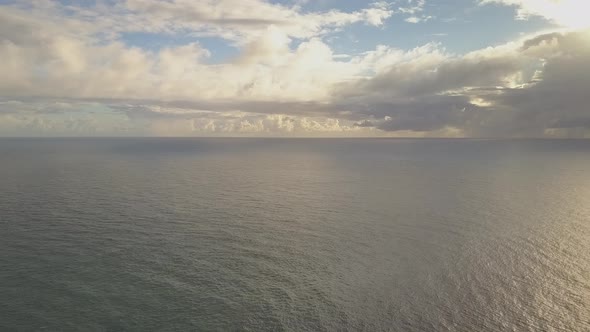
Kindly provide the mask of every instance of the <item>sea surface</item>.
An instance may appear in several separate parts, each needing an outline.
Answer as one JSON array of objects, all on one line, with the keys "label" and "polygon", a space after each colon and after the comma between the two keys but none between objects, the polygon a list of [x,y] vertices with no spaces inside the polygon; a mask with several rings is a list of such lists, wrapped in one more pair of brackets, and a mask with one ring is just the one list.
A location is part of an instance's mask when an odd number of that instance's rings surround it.
[{"label": "sea surface", "polygon": [[590,141],[576,140],[302,139],[0,139],[0,331],[590,331]]}]

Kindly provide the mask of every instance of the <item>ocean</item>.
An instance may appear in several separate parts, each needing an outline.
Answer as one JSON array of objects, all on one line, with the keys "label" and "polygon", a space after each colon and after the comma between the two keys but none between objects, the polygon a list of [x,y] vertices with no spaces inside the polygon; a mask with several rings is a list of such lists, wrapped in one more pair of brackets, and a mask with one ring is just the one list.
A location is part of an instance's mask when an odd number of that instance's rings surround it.
[{"label": "ocean", "polygon": [[590,140],[360,139],[146,138],[5,138],[0,140],[0,331],[590,331]]}]

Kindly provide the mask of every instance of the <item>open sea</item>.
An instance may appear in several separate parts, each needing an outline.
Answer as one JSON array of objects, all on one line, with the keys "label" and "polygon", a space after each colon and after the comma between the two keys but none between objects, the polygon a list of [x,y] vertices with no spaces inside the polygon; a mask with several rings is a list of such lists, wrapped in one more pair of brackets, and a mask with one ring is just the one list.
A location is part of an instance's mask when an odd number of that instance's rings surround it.
[{"label": "open sea", "polygon": [[590,140],[307,139],[182,139],[178,138],[28,139],[0,139],[0,331],[590,331]]}]

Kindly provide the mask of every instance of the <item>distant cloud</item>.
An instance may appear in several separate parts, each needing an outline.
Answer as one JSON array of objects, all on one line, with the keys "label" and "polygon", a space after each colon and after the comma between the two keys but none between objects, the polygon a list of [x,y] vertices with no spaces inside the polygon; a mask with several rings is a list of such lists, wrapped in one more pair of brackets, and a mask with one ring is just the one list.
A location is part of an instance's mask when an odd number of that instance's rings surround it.
[{"label": "distant cloud", "polygon": [[406,0],[401,2],[405,4],[399,7],[397,11],[406,14],[414,15],[423,11],[426,3],[426,0]]},{"label": "distant cloud", "polygon": [[433,18],[432,16],[419,16],[421,17],[416,16],[412,16],[405,19],[405,21],[409,23],[416,23],[425,22]]},{"label": "distant cloud", "polygon": [[434,18],[433,16],[429,15],[421,14],[425,11],[426,0],[406,0],[401,3],[405,3],[405,6],[402,6],[397,9],[397,13],[408,15],[404,20],[406,22],[415,24],[428,21]]}]

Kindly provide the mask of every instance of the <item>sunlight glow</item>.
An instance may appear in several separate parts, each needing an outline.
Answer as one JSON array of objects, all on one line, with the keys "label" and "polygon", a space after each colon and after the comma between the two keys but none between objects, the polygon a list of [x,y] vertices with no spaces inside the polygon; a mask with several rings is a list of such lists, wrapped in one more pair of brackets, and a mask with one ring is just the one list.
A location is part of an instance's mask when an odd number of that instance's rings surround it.
[{"label": "sunlight glow", "polygon": [[535,1],[535,11],[542,13],[546,13],[547,17],[550,18],[557,23],[562,26],[576,29],[590,27],[590,21],[587,14],[587,9],[590,9],[590,3],[586,0],[544,0],[540,1]]},{"label": "sunlight glow", "polygon": [[563,27],[575,29],[590,27],[590,21],[587,16],[587,11],[590,7],[590,2],[586,0],[482,0],[482,4],[496,3],[514,6],[518,6],[517,13],[517,18],[525,20],[532,16],[541,16]]}]

